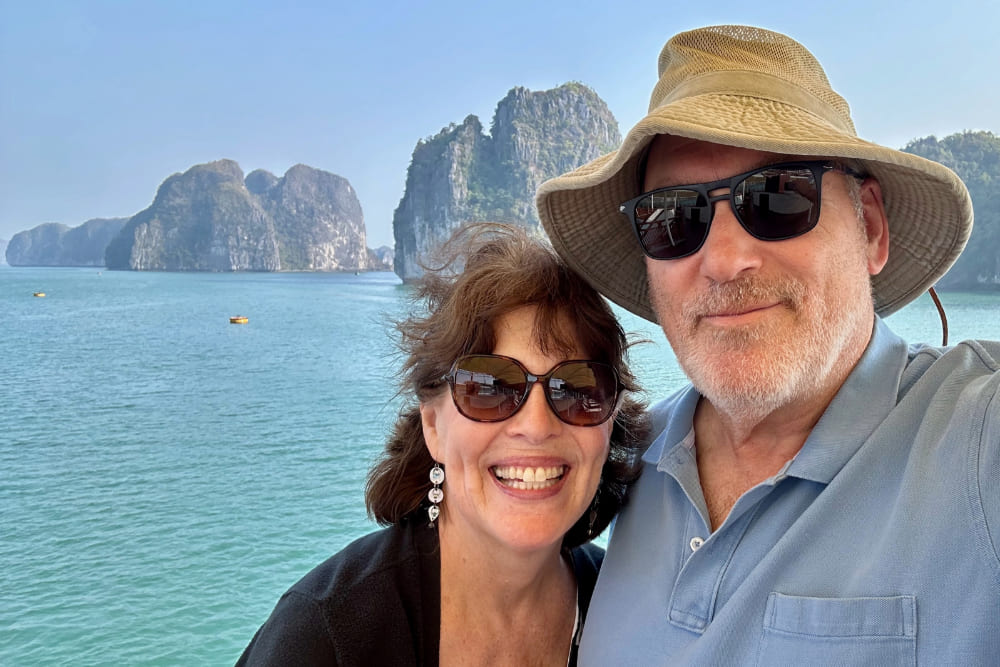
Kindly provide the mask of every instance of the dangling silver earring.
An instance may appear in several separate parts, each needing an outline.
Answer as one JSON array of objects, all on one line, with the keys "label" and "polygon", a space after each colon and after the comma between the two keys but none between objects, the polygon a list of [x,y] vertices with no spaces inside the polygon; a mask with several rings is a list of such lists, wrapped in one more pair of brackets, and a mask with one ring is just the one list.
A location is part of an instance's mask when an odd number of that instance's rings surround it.
[{"label": "dangling silver earring", "polygon": [[427,509],[431,525],[433,526],[440,513],[440,509],[438,504],[442,502],[444,498],[444,493],[440,486],[446,477],[444,471],[436,461],[429,474],[430,480],[434,486],[428,493],[428,498],[432,504]]}]

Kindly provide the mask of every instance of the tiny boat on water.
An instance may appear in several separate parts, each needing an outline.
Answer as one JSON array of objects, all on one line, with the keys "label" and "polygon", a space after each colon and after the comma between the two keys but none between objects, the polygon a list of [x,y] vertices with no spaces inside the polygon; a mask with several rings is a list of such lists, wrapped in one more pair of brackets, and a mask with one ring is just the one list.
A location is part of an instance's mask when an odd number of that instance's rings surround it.
[{"label": "tiny boat on water", "polygon": [[230,323],[237,324],[248,324],[248,317],[246,316],[236,315],[238,316],[231,316],[229,319]]},{"label": "tiny boat on water", "polygon": [[44,297],[46,296],[46,292],[42,292],[38,291],[40,292],[34,292],[33,295],[35,297]]}]

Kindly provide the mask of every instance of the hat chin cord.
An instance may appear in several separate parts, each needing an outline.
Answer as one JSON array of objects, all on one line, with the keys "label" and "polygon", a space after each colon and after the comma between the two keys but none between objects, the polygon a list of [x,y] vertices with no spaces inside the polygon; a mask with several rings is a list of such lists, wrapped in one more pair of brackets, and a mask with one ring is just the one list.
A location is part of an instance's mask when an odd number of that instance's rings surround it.
[{"label": "hat chin cord", "polygon": [[930,287],[928,291],[938,311],[942,325],[943,335],[942,346],[947,346],[948,342],[948,324],[944,308],[934,288],[935,287]]}]

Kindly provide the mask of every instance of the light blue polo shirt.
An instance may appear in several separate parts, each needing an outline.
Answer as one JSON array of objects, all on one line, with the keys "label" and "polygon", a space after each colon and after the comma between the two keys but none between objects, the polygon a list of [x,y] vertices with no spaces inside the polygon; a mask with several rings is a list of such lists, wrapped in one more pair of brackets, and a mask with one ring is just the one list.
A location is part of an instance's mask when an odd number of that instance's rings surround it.
[{"label": "light blue polo shirt", "polygon": [[652,408],[657,437],[644,456],[644,471],[614,528],[584,629],[580,664],[586,666],[631,665],[998,665],[1000,656],[1000,343],[969,341],[950,348],[908,346],[878,319],[869,347],[800,450],[777,475],[745,492],[717,531],[711,532],[696,465],[692,419],[699,395],[690,387]]}]

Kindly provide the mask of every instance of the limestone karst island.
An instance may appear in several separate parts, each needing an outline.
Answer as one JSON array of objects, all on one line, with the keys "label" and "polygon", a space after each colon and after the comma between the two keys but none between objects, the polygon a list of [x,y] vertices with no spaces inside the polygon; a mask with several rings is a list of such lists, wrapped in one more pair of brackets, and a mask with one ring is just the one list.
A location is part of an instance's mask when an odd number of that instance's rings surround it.
[{"label": "limestone karst island", "polygon": [[[348,178],[299,163],[280,177],[258,168],[245,175],[237,162],[224,159],[194,166],[164,179],[149,207],[129,217],[91,219],[75,227],[53,222],[37,225],[0,244],[0,255],[13,266],[90,266],[139,271],[394,271],[405,283],[421,275],[419,259],[438,246],[457,228],[472,221],[503,221],[539,229],[533,194],[543,180],[570,170],[616,148],[621,142],[617,121],[598,94],[580,83],[570,83],[542,92],[516,87],[498,102],[488,130],[474,114],[416,142],[406,174],[405,188],[392,220],[394,247],[367,248],[363,209]],[[956,171],[969,187],[975,209],[975,228],[964,254],[937,286],[947,289],[994,289],[1000,285],[1000,138],[988,131],[964,131],[939,140],[933,136],[911,141],[903,150],[944,163]]]}]

